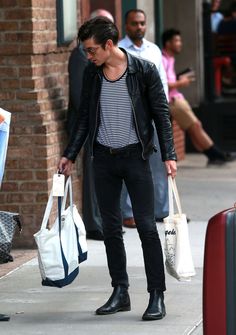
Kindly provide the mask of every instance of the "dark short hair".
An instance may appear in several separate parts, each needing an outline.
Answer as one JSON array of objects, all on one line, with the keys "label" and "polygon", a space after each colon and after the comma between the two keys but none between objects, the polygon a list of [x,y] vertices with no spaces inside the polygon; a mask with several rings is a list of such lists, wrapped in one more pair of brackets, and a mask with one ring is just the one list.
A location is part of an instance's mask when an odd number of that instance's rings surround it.
[{"label": "dark short hair", "polygon": [[139,9],[131,9],[125,13],[125,23],[127,23],[128,19],[130,13],[142,13],[145,17],[146,19],[146,14],[143,10]]},{"label": "dark short hair", "polygon": [[172,28],[170,29],[168,29],[163,32],[162,37],[162,44],[164,48],[166,44],[166,43],[171,40],[172,40],[172,38],[176,36],[180,36],[181,34],[179,30]]},{"label": "dark short hair", "polygon": [[91,38],[95,38],[94,39],[97,44],[103,45],[101,46],[104,47],[108,39],[111,39],[115,45],[117,45],[119,37],[119,33],[118,29],[114,23],[109,19],[105,17],[101,16],[97,16],[97,17],[91,19],[85,22],[80,28],[78,33],[78,37],[79,41],[84,41]]}]

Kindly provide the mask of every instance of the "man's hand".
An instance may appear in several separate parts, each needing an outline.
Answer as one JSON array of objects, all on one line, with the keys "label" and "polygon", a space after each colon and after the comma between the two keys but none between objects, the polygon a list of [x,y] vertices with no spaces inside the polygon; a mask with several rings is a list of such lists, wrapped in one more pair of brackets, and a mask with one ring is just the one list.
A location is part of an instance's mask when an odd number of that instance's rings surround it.
[{"label": "man's hand", "polygon": [[195,82],[195,77],[193,75],[189,75],[185,74],[187,75],[181,75],[178,80],[179,84],[179,87],[188,87],[194,80]]},{"label": "man's hand", "polygon": [[194,80],[195,82],[195,77],[192,76],[182,75],[179,78],[179,79],[174,82],[168,82],[168,87],[170,90],[173,89],[184,87],[188,87]]},{"label": "man's hand", "polygon": [[176,161],[172,160],[169,160],[165,161],[165,162],[167,173],[167,175],[171,175],[173,179],[174,177],[175,179],[175,177],[177,173],[177,166]]},{"label": "man's hand", "polygon": [[67,159],[66,157],[62,157],[59,162],[58,164],[58,168],[59,172],[65,174],[63,175],[69,176],[72,172],[72,168],[73,164],[71,160]]}]

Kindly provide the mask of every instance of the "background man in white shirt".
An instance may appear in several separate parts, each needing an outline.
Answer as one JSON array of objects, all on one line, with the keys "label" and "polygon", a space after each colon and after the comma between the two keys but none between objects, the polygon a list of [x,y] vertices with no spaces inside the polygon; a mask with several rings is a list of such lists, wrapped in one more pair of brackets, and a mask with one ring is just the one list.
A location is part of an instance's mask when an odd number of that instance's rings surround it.
[{"label": "background man in white shirt", "polygon": [[[125,21],[126,37],[119,42],[119,47],[126,49],[129,53],[148,60],[155,64],[157,68],[167,97],[168,97],[168,87],[166,75],[162,62],[162,55],[158,46],[144,38],[146,31],[146,15],[144,11],[139,9],[130,9],[125,15]],[[169,211],[168,200],[168,191],[166,171],[164,163],[162,161],[157,135],[155,132],[154,143],[157,150],[150,158],[150,163],[153,177],[155,197],[155,216],[157,221],[159,221],[168,215]],[[122,196],[121,205],[123,220],[123,224],[125,227],[134,228],[135,224],[130,199],[128,195],[126,187],[124,187]]]}]

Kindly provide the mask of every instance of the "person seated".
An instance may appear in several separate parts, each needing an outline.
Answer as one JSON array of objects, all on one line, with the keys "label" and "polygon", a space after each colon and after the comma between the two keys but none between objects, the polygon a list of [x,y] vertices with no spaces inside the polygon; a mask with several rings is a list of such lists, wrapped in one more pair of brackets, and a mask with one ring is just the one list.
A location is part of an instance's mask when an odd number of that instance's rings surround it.
[{"label": "person seated", "polygon": [[222,150],[215,145],[213,141],[203,128],[199,119],[197,118],[188,102],[184,97],[183,94],[178,91],[179,88],[189,86],[195,78],[191,75],[182,75],[177,79],[176,73],[174,68],[175,62],[175,55],[180,53],[182,48],[182,40],[180,31],[173,29],[169,29],[164,32],[162,36],[163,52],[163,64],[166,71],[169,89],[169,99],[171,116],[175,120],[182,130],[186,131],[190,138],[196,150],[206,155],[208,159],[208,165],[221,165],[232,160],[233,160],[231,154],[223,152]]}]

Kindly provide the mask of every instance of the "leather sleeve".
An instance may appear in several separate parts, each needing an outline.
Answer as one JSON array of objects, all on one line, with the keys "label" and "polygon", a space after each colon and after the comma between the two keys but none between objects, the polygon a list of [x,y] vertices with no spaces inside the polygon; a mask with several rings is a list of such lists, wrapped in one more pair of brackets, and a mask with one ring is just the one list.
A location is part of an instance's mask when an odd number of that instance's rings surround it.
[{"label": "leather sleeve", "polygon": [[78,122],[78,113],[81,97],[82,86],[83,80],[84,71],[88,63],[86,56],[80,46],[77,46],[72,52],[70,56],[68,65],[69,83],[69,101],[67,115],[67,120],[66,127],[67,133],[71,136],[75,126]]},{"label": "leather sleeve", "polygon": [[78,115],[78,120],[77,127],[74,127],[74,130],[69,142],[63,154],[63,156],[69,159],[74,162],[76,158],[77,154],[78,154],[87,138],[89,130],[89,95],[90,97],[89,90],[90,85],[91,87],[91,82],[88,69],[89,66],[87,66],[84,72],[83,82],[83,86],[82,90],[81,99]]},{"label": "leather sleeve", "polygon": [[159,140],[161,151],[163,161],[170,160],[178,160],[175,152],[173,136],[172,125],[170,120],[170,116],[169,107],[164,90],[159,74],[154,64],[149,64],[146,73],[145,71],[146,77],[147,89],[151,113],[151,115],[154,121]]}]

